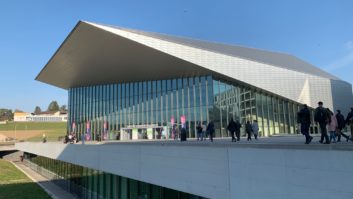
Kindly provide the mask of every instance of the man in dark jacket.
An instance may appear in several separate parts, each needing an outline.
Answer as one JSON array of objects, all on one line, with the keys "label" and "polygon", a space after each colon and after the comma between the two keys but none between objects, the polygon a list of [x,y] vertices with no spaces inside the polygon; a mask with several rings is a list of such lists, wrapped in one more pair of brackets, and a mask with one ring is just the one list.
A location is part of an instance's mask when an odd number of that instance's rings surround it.
[{"label": "man in dark jacket", "polygon": [[326,108],[323,107],[323,102],[319,101],[318,104],[319,106],[316,108],[314,118],[315,122],[319,124],[321,136],[320,143],[323,143],[324,137],[325,139],[325,144],[330,144],[329,138],[327,134],[327,131],[326,126],[330,121],[330,116]]},{"label": "man in dark jacket", "polygon": [[187,132],[185,127],[183,127],[181,128],[180,139],[181,143],[182,141],[186,141],[187,139]]},{"label": "man in dark jacket", "polygon": [[235,136],[236,124],[233,119],[232,117],[231,119],[227,127],[227,128],[230,133],[232,137],[232,143],[233,141],[236,142]]},{"label": "man in dark jacket", "polygon": [[353,141],[353,107],[352,107],[350,112],[348,114],[346,120],[346,124],[349,125],[351,133],[351,141]]},{"label": "man in dark jacket", "polygon": [[202,131],[201,122],[198,122],[196,127],[197,133],[197,141],[199,141],[200,139],[200,137],[202,142],[203,139],[203,135],[202,138],[201,135],[202,135]]},{"label": "man in dark jacket", "polygon": [[207,127],[207,131],[210,137],[211,142],[213,142],[213,138],[215,130],[214,128],[214,124],[213,121],[210,121]]},{"label": "man in dark jacket", "polygon": [[235,128],[235,132],[237,139],[237,141],[240,141],[240,130],[242,126],[239,121],[240,120],[236,120],[235,124],[236,124]]},{"label": "man in dark jacket", "polygon": [[312,141],[313,137],[309,135],[309,130],[311,123],[311,116],[310,111],[307,106],[308,105],[304,104],[302,109],[298,112],[298,123],[302,124],[301,125],[301,132],[305,137],[306,139],[305,144],[309,144]]},{"label": "man in dark jacket", "polygon": [[247,141],[252,140],[251,138],[252,130],[253,132],[252,127],[252,126],[250,122],[251,121],[247,121],[246,126],[245,124],[245,128],[248,138],[247,136]]},{"label": "man in dark jacket", "polygon": [[341,140],[341,136],[345,137],[348,143],[349,137],[350,136],[345,135],[342,131],[342,130],[345,126],[345,120],[343,115],[342,115],[340,110],[337,110],[336,118],[337,122],[337,132],[338,138],[337,142],[340,142]]}]

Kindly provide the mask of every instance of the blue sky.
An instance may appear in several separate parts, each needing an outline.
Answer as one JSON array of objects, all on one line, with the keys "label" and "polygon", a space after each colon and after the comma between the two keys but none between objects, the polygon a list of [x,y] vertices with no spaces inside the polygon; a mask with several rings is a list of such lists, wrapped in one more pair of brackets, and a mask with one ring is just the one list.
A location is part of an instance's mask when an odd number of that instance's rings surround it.
[{"label": "blue sky", "polygon": [[39,0],[35,1],[3,0],[0,4],[0,65],[1,83],[0,108],[19,109],[32,112],[38,104],[44,111],[52,100],[57,100],[60,105],[67,104],[67,91],[34,80],[34,79],[78,21],[83,20],[125,27],[226,43],[246,46],[288,53],[296,56],[331,73],[353,84],[353,1],[347,0],[329,0],[325,1],[313,0],[273,0],[215,1],[199,0],[139,1],[135,0],[125,1],[71,1],[57,1]]}]

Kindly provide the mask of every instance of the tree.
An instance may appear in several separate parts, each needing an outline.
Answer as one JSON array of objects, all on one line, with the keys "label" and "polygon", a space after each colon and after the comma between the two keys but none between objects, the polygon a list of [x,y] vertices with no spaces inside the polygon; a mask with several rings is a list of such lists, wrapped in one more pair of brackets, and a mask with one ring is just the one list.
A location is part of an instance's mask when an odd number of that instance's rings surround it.
[{"label": "tree", "polygon": [[40,107],[38,106],[36,106],[34,112],[36,115],[40,114],[42,112]]},{"label": "tree", "polygon": [[59,111],[59,106],[57,102],[58,101],[52,101],[49,105],[47,111]]},{"label": "tree", "polygon": [[60,108],[60,111],[67,111],[66,105],[62,105]]},{"label": "tree", "polygon": [[0,111],[0,121],[9,120],[9,121],[13,120],[13,113],[11,109],[5,109],[1,108]]}]

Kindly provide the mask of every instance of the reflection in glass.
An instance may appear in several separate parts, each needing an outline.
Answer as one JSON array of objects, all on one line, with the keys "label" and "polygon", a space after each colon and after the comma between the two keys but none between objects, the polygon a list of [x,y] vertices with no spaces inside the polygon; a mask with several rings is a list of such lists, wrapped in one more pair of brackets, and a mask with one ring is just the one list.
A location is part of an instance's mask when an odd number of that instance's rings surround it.
[{"label": "reflection in glass", "polygon": [[[68,104],[69,112],[68,131],[73,131],[72,124],[75,120],[76,126],[75,132],[79,138],[81,134],[86,132],[86,122],[90,123],[92,139],[97,139],[97,135],[103,132],[104,122],[108,122],[109,139],[158,139],[171,138],[171,132],[173,127],[180,132],[181,125],[180,117],[185,114],[186,120],[186,129],[189,137],[195,137],[196,131],[196,122],[200,121],[207,124],[210,120],[214,121],[216,137],[225,137],[230,136],[226,128],[230,118],[241,121],[243,128],[246,121],[258,120],[261,135],[266,136],[282,133],[296,133],[296,113],[300,107],[298,103],[273,95],[264,91],[260,91],[238,83],[230,82],[210,76],[197,76],[174,79],[134,82],[74,88],[69,89],[69,100]],[[174,127],[171,122],[174,117]]]}]

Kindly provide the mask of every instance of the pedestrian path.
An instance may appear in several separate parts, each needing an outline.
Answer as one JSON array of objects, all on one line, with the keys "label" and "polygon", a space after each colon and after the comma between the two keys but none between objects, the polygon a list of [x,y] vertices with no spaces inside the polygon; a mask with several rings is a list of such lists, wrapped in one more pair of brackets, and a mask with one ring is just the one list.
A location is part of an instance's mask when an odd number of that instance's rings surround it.
[{"label": "pedestrian path", "polygon": [[[118,145],[118,144],[141,145],[158,145],[171,146],[169,145],[178,146],[194,146],[217,147],[233,147],[260,148],[266,148],[297,149],[320,150],[344,150],[353,151],[353,141],[346,142],[345,138],[341,142],[337,143],[327,144],[329,145],[319,143],[320,137],[319,135],[313,135],[314,139],[310,144],[304,144],[305,140],[303,135],[287,135],[283,136],[261,137],[257,139],[259,140],[252,139],[252,141],[247,141],[245,137],[241,137],[240,141],[232,142],[230,137],[222,138],[214,138],[214,141],[212,143],[208,138],[203,141],[198,141],[194,138],[190,138],[185,142],[180,142],[180,140],[139,140],[117,141],[107,141],[99,143],[100,144]],[[94,142],[88,143],[93,144]]]},{"label": "pedestrian path", "polygon": [[87,146],[92,147],[99,147],[105,145],[143,145],[172,146],[185,146],[208,147],[223,147],[250,148],[279,149],[292,149],[315,150],[334,150],[353,151],[353,142],[342,138],[341,142],[328,144],[323,144],[319,143],[320,138],[320,134],[310,135],[314,137],[310,144],[304,144],[305,140],[304,136],[300,134],[296,134],[294,135],[279,135],[268,137],[259,137],[257,140],[253,138],[249,142],[244,136],[240,138],[240,141],[235,142],[231,142],[231,137],[214,138],[212,143],[209,138],[208,138],[203,141],[199,141],[195,138],[188,138],[187,141],[181,142],[180,139],[172,140],[174,139],[154,139],[149,140],[145,139],[131,140],[107,140],[98,142],[96,141],[86,141],[84,144],[80,142],[73,144],[62,144],[62,142],[33,143],[17,143],[17,149],[24,150],[20,147],[31,147],[35,146],[40,148],[47,147],[48,150],[51,150],[51,146],[60,148],[60,150],[65,150],[66,147],[71,148],[83,147]]},{"label": "pedestrian path", "polygon": [[37,173],[19,161],[17,161],[13,162],[13,164],[24,173],[34,182],[38,184],[40,186],[54,199],[76,199],[78,198],[58,186],[54,184],[54,183],[47,179],[43,176]]}]

